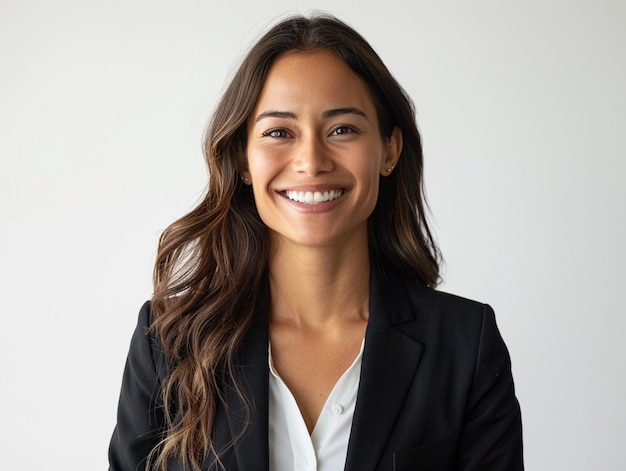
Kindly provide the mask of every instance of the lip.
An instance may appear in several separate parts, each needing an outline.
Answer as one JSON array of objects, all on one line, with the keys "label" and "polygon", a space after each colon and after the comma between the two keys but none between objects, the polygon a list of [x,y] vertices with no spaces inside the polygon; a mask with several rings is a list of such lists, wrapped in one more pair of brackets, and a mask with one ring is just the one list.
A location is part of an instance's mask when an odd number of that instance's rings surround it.
[{"label": "lip", "polygon": [[324,191],[339,190],[347,191],[350,189],[340,184],[329,184],[323,184],[295,185],[282,187],[274,191],[281,193],[288,191],[302,191],[306,192],[309,191],[313,192],[317,191],[324,192]]}]

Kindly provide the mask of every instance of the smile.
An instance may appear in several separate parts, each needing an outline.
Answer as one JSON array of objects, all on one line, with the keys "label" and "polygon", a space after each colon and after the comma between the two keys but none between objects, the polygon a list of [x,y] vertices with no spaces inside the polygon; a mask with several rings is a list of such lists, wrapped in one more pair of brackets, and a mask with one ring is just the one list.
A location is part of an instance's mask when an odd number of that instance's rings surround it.
[{"label": "smile", "polygon": [[309,204],[319,204],[334,200],[343,195],[344,190],[316,191],[292,191],[288,190],[283,192],[284,195],[291,200],[302,203]]}]

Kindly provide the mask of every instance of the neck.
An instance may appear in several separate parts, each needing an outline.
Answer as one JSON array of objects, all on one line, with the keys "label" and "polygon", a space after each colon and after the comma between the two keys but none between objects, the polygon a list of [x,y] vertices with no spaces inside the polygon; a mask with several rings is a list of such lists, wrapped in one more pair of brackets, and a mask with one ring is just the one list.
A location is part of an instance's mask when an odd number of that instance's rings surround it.
[{"label": "neck", "polygon": [[339,249],[328,247],[299,247],[284,243],[275,244],[269,265],[272,302],[272,312],[271,317],[273,322],[287,322],[295,326],[317,330],[327,328],[338,322],[367,319],[369,308],[369,299],[370,265],[366,238],[364,243],[344,246]]}]

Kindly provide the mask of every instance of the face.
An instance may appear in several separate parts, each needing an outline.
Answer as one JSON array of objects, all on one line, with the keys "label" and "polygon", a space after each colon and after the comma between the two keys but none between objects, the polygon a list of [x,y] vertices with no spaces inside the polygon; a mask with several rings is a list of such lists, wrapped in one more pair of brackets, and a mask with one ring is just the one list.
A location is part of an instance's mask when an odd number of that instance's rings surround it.
[{"label": "face", "polygon": [[395,130],[390,139],[382,138],[375,108],[364,82],[331,51],[317,50],[291,53],[278,58],[271,67],[255,107],[248,121],[248,138],[246,151],[240,162],[241,172],[252,188],[260,217],[269,228],[273,242],[277,239],[291,243],[320,246],[335,243],[349,243],[356,240],[367,240],[367,221],[377,202],[380,175],[387,176],[397,161],[401,147],[401,131]]}]

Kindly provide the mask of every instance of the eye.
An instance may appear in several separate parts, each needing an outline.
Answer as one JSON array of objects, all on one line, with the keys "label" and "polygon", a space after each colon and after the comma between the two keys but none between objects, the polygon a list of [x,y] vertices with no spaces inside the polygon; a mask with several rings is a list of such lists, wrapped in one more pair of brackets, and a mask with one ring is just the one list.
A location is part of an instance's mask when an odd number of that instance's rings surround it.
[{"label": "eye", "polygon": [[263,134],[264,137],[281,138],[286,138],[291,136],[289,134],[285,129],[279,128],[275,129],[272,129],[265,132]]},{"label": "eye", "polygon": [[350,126],[345,125],[342,125],[338,126],[332,130],[331,135],[337,136],[340,135],[352,134],[357,132],[358,131],[354,128]]}]

